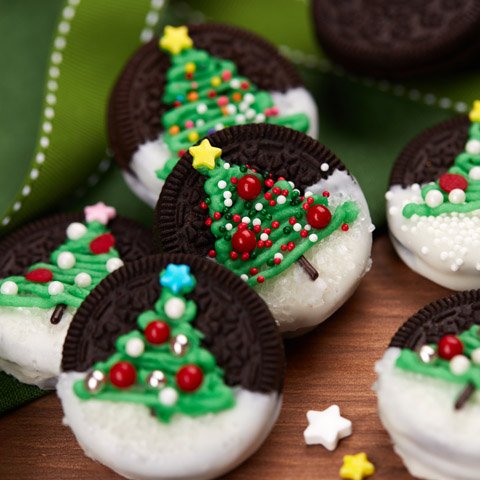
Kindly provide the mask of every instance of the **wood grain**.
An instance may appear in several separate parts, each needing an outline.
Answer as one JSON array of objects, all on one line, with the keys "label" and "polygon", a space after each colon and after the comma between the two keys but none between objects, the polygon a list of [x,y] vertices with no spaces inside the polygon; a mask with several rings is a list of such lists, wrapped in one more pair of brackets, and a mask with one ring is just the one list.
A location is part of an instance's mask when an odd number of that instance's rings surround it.
[{"label": "wood grain", "polygon": [[[335,479],[342,464],[343,455],[364,451],[375,465],[376,473],[371,478],[394,480],[412,479],[394,452],[377,415],[376,398],[372,388],[375,379],[374,364],[383,354],[391,337],[406,319],[426,304],[451,292],[428,281],[412,272],[398,259],[386,235],[381,235],[374,241],[372,270],[367,274],[353,297],[330,319],[306,336],[286,342],[287,362],[283,407],[275,428],[259,451],[240,467],[226,476],[229,480],[258,479]],[[52,393],[0,419],[0,476],[3,480],[35,478],[39,480],[71,479],[88,480],[121,478],[105,467],[85,457],[69,428],[62,425],[62,410],[57,397]],[[341,441],[335,452],[330,452],[321,446],[306,446],[302,435],[307,425],[306,414],[308,409],[322,410],[335,403],[339,405],[342,415],[353,421],[353,435]]]}]

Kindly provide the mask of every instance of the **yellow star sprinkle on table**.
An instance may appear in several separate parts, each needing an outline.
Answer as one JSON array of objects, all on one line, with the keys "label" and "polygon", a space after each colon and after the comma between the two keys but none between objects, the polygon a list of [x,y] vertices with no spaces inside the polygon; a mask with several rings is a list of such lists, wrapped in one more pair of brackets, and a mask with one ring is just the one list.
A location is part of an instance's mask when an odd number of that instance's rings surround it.
[{"label": "yellow star sprinkle on table", "polygon": [[368,461],[366,454],[364,452],[354,455],[348,455],[344,456],[344,463],[340,470],[339,474],[342,478],[354,480],[362,480],[364,477],[372,475],[375,471],[374,465]]},{"label": "yellow star sprinkle on table", "polygon": [[475,102],[474,100],[473,108],[470,113],[469,115],[470,119],[472,122],[475,121],[480,122],[480,100],[476,100]]},{"label": "yellow star sprinkle on table", "polygon": [[188,29],[186,26],[174,27],[170,26],[166,26],[164,30],[164,34],[161,38],[159,44],[161,48],[169,51],[175,55],[179,54],[182,50],[191,48],[193,46],[193,42],[188,33]]},{"label": "yellow star sprinkle on table", "polygon": [[210,169],[215,169],[215,159],[221,155],[222,151],[220,148],[214,147],[211,145],[208,139],[204,139],[198,146],[190,147],[188,152],[193,156],[193,161],[192,165],[196,170],[200,167],[206,167]]}]

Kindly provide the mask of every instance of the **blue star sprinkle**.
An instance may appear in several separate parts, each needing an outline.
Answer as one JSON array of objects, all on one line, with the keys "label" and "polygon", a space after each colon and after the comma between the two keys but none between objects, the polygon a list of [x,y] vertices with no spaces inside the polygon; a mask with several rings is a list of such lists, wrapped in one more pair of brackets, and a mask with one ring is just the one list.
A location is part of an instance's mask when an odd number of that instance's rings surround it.
[{"label": "blue star sprinkle", "polygon": [[189,287],[194,285],[194,281],[190,273],[190,267],[187,265],[181,265],[169,264],[164,272],[160,278],[160,284],[164,287],[170,288],[174,294],[178,294],[184,287]]}]

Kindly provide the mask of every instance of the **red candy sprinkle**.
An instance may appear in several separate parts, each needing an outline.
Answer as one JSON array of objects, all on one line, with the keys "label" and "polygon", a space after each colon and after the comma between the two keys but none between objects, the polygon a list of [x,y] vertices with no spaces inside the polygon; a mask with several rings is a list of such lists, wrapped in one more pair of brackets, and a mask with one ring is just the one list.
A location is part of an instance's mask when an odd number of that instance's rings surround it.
[{"label": "red candy sprinkle", "polygon": [[246,228],[247,228],[248,225],[246,223],[242,222],[240,224],[239,222],[238,229],[238,230],[242,230]]},{"label": "red candy sprinkle", "polygon": [[265,185],[269,188],[270,188],[274,185],[274,181],[272,179],[269,179],[265,180]]},{"label": "red candy sprinkle", "polygon": [[341,228],[343,232],[344,230],[345,232],[349,230],[349,228],[348,224],[343,224]]},{"label": "red candy sprinkle", "polygon": [[202,383],[204,375],[202,370],[196,365],[188,364],[190,365],[185,365],[178,370],[176,374],[176,382],[178,386],[182,391],[187,392],[192,392],[198,389]]},{"label": "red candy sprinkle", "polygon": [[261,231],[261,225],[254,225],[253,230],[256,233],[260,233]]},{"label": "red candy sprinkle", "polygon": [[247,261],[250,257],[250,254],[248,253],[243,253],[241,256],[241,260],[243,261]]},{"label": "red candy sprinkle", "polygon": [[468,188],[468,182],[462,175],[446,173],[440,176],[439,181],[439,185],[442,190],[448,193],[455,189],[460,189],[464,191]]},{"label": "red candy sprinkle", "polygon": [[324,191],[322,195],[325,197],[329,197],[330,195],[331,194],[327,191]]},{"label": "red candy sprinkle", "polygon": [[268,248],[270,248],[273,244],[274,243],[270,240],[266,240],[265,242],[265,246]]},{"label": "red candy sprinkle", "polygon": [[300,232],[300,236],[304,238],[306,238],[308,236],[308,232],[307,230],[303,230]]},{"label": "red candy sprinkle", "polygon": [[282,190],[278,187],[274,187],[272,190],[273,194],[278,195],[280,195],[281,191]]},{"label": "red candy sprinkle", "polygon": [[116,387],[122,389],[127,388],[131,386],[135,383],[136,379],[136,371],[134,366],[130,363],[126,361],[120,361],[113,365],[109,372],[110,382]]},{"label": "red candy sprinkle", "polygon": [[442,358],[448,360],[452,359],[454,356],[459,355],[463,353],[464,347],[462,342],[459,338],[454,335],[449,334],[442,337],[438,344],[438,355]]},{"label": "red candy sprinkle", "polygon": [[275,264],[277,265],[281,263],[281,258],[278,258],[278,257],[274,259],[274,264]]},{"label": "red candy sprinkle", "polygon": [[245,228],[238,231],[233,235],[232,240],[232,245],[235,250],[241,253],[249,253],[255,250],[256,242],[256,235],[250,230]]},{"label": "red candy sprinkle", "polygon": [[28,272],[25,276],[26,280],[27,280],[38,283],[45,283],[50,282],[53,278],[53,274],[50,269],[44,268],[38,268]]},{"label": "red candy sprinkle", "polygon": [[294,217],[292,217],[289,219],[289,223],[292,225],[294,225],[296,222],[296,218]]},{"label": "red candy sprinkle", "polygon": [[286,179],[284,177],[280,177],[279,176],[278,181],[282,181]]},{"label": "red candy sprinkle", "polygon": [[280,247],[282,251],[286,251],[287,249],[287,245],[281,245],[281,247]]},{"label": "red candy sprinkle", "polygon": [[211,226],[213,222],[212,218],[208,218],[205,222],[205,225],[210,226]]},{"label": "red candy sprinkle", "polygon": [[250,274],[253,276],[257,274],[258,273],[258,269],[253,267],[253,268],[250,269]]},{"label": "red candy sprinkle", "polygon": [[264,241],[260,240],[257,243],[257,247],[261,249],[262,248],[263,248],[265,244]]},{"label": "red candy sprinkle", "polygon": [[155,345],[159,345],[167,341],[170,337],[170,329],[169,325],[165,322],[160,320],[153,320],[147,324],[144,332],[146,340],[150,343]]},{"label": "red candy sprinkle", "polygon": [[180,150],[179,150],[177,155],[181,158],[186,152],[186,150],[182,149]]},{"label": "red candy sprinkle", "polygon": [[211,89],[208,93],[208,97],[210,98],[214,98],[216,95],[216,91],[212,90]]},{"label": "red candy sprinkle", "polygon": [[271,234],[271,230],[270,228],[266,228],[262,231],[265,233],[269,235]]},{"label": "red candy sprinkle", "polygon": [[260,180],[254,175],[247,174],[240,178],[237,184],[237,190],[238,194],[242,199],[247,200],[252,200],[256,198],[260,195],[262,187]]},{"label": "red candy sprinkle", "polygon": [[266,192],[264,196],[265,199],[268,200],[272,199],[272,193],[270,192]]},{"label": "red candy sprinkle", "polygon": [[250,85],[249,82],[245,81],[242,81],[240,85],[241,88],[245,90],[249,88]]},{"label": "red candy sprinkle", "polygon": [[313,204],[314,200],[314,198],[310,196],[310,197],[307,198],[308,205],[309,204]]},{"label": "red candy sprinkle", "polygon": [[237,177],[232,177],[230,180],[232,184],[236,184],[238,181]]},{"label": "red candy sprinkle", "polygon": [[215,220],[219,220],[221,217],[221,213],[219,212],[215,212],[213,216]]},{"label": "red candy sprinkle", "polygon": [[241,216],[237,214],[235,214],[235,216],[234,214],[232,218],[233,220],[233,221],[237,223],[241,221]]},{"label": "red candy sprinkle", "polygon": [[273,226],[271,227],[275,229],[279,228],[280,225],[278,221],[273,221],[271,225]]},{"label": "red candy sprinkle", "polygon": [[208,254],[210,258],[215,258],[216,256],[216,251],[214,250],[210,250]]},{"label": "red candy sprinkle", "polygon": [[204,209],[208,209],[208,205],[204,202],[201,203],[201,208]]},{"label": "red candy sprinkle", "polygon": [[307,216],[307,220],[310,225],[314,228],[318,229],[322,229],[326,227],[330,222],[332,217],[331,213],[328,208],[322,205],[313,205],[308,211]]},{"label": "red candy sprinkle", "polygon": [[291,251],[295,248],[295,244],[293,242],[289,242],[287,245],[287,249],[290,251]]},{"label": "red candy sprinkle", "polygon": [[258,276],[260,277],[257,277],[257,282],[259,283],[263,283],[265,280],[266,279],[262,276]]},{"label": "red candy sprinkle", "polygon": [[238,259],[238,253],[236,252],[231,252],[230,254],[230,258],[235,261],[236,260]]},{"label": "red candy sprinkle", "polygon": [[304,203],[302,206],[302,207],[304,210],[308,210],[310,207],[311,206],[307,203]]},{"label": "red candy sprinkle", "polygon": [[173,105],[175,106],[173,107],[178,107],[182,105],[182,104],[181,102],[177,100],[178,101],[174,101]]},{"label": "red candy sprinkle", "polygon": [[274,200],[270,200],[269,203],[269,205],[273,207],[274,206],[276,205],[276,201]]},{"label": "red candy sprinkle", "polygon": [[97,255],[99,254],[108,253],[113,246],[115,245],[115,241],[114,237],[110,233],[106,233],[99,236],[92,240],[89,245],[89,248],[93,254]]}]

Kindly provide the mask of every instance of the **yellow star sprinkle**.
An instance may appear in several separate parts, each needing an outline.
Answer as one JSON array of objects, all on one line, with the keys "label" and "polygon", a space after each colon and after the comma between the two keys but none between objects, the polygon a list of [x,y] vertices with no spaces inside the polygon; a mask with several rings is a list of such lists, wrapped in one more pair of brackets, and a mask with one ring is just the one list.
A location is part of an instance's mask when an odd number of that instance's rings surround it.
[{"label": "yellow star sprinkle", "polygon": [[208,139],[204,139],[198,146],[190,147],[189,152],[192,156],[194,160],[192,164],[195,169],[197,169],[200,167],[206,167],[210,169],[215,169],[215,159],[221,155],[222,151],[220,148],[214,147],[211,145]]},{"label": "yellow star sprinkle", "polygon": [[188,33],[188,29],[186,26],[174,27],[170,26],[166,26],[164,30],[164,34],[161,38],[159,42],[159,46],[163,49],[170,51],[171,53],[175,55],[179,54],[182,50],[191,48],[193,46],[193,42]]},{"label": "yellow star sprinkle", "polygon": [[374,465],[368,461],[366,454],[364,452],[354,455],[348,455],[344,456],[344,463],[340,470],[339,474],[342,478],[354,480],[362,480],[364,477],[372,475],[375,471]]},{"label": "yellow star sprinkle", "polygon": [[471,111],[469,115],[470,119],[472,122],[477,121],[475,122],[480,122],[480,100],[475,100],[477,101],[474,101],[473,109]]}]

